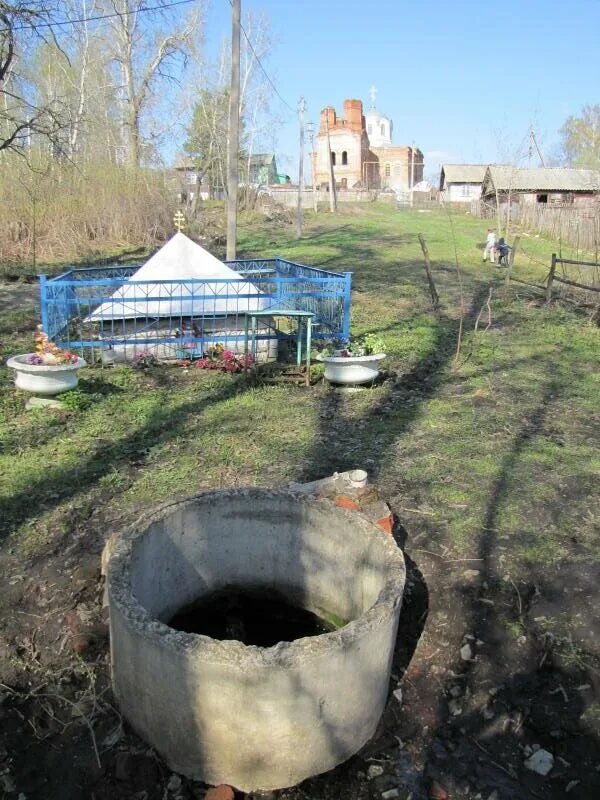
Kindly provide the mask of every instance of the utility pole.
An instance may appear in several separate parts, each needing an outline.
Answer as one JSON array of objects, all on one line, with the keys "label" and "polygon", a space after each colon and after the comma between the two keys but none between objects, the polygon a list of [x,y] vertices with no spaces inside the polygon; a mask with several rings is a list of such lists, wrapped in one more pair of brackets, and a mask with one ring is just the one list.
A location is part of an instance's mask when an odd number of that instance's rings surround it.
[{"label": "utility pole", "polygon": [[414,178],[415,156],[415,145],[414,140],[411,147],[411,165],[410,188],[410,206],[413,207],[413,196]]},{"label": "utility pole", "polygon": [[325,122],[326,120],[326,127],[327,145],[329,165],[330,213],[335,213],[337,210],[337,201],[333,166],[332,159],[330,136],[329,131],[328,116],[326,112]]},{"label": "utility pole", "polygon": [[240,95],[240,38],[241,0],[231,0],[232,10],[232,46],[228,144],[227,185],[227,239],[226,256],[227,260],[236,260],[238,171],[239,163],[239,117]]},{"label": "utility pole", "polygon": [[545,167],[544,159],[536,138],[533,126],[531,126],[530,131],[530,137],[535,147],[539,157],[542,167]]},{"label": "utility pole", "polygon": [[314,122],[309,122],[307,125],[307,130],[309,134],[311,146],[311,159],[312,181],[312,186],[313,208],[315,214],[317,214],[318,209],[317,204],[316,174],[316,155],[314,145],[314,136],[315,126]]},{"label": "utility pole", "polygon": [[298,189],[297,212],[297,238],[300,238],[302,234],[303,212],[302,208],[304,188],[304,114],[306,105],[303,97],[301,96],[298,107],[300,132],[299,147],[299,178]]}]

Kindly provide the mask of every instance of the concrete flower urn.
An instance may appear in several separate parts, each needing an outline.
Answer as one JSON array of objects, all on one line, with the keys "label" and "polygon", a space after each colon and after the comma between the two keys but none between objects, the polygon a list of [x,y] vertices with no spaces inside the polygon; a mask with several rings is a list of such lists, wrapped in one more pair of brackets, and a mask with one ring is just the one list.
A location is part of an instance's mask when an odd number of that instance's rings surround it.
[{"label": "concrete flower urn", "polygon": [[341,356],[336,355],[328,356],[322,356],[321,359],[325,365],[324,377],[332,383],[346,385],[357,385],[371,383],[377,378],[381,362],[386,358],[385,352],[376,354],[357,356],[359,355]]},{"label": "concrete flower urn", "polygon": [[15,383],[18,388],[37,396],[48,398],[68,391],[76,387],[78,383],[78,370],[86,365],[86,361],[79,356],[75,362],[68,362],[56,364],[31,364],[26,361],[32,354],[12,356],[6,361],[6,366],[16,371],[16,379]]},{"label": "concrete flower urn", "polygon": [[[341,508],[329,500],[287,490],[237,489],[210,493],[164,506],[112,539],[107,558],[107,597],[109,609],[113,688],[121,710],[137,732],[160,753],[172,770],[211,784],[228,784],[246,792],[284,788],[337,766],[359,750],[373,736],[387,700],[391,665],[405,580],[404,557],[392,538],[361,514]],[[237,632],[219,638],[178,628],[174,622],[178,612],[219,591],[223,603],[237,587],[283,593],[290,602],[331,623],[326,631],[263,647],[240,640]]]}]

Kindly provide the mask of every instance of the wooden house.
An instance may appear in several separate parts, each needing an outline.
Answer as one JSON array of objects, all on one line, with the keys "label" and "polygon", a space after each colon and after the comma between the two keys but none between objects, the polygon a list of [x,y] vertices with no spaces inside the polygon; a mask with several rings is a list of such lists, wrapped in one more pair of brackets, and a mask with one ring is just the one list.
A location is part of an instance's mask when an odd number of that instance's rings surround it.
[{"label": "wooden house", "polygon": [[514,203],[543,204],[590,204],[600,197],[600,170],[569,168],[523,168],[507,166],[489,166],[486,170],[482,186],[482,198],[487,202],[492,204],[508,202]]}]

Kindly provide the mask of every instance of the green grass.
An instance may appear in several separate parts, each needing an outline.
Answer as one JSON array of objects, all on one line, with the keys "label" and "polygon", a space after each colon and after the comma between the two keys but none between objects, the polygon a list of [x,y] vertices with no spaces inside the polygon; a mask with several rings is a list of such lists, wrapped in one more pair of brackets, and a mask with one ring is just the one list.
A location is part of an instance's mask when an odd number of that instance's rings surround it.
[{"label": "green grass", "polygon": [[[524,286],[504,290],[502,271],[480,261],[487,223],[467,216],[425,213],[372,204],[349,208],[338,215],[307,215],[304,237],[296,241],[293,229],[256,220],[240,231],[239,252],[244,257],[276,255],[353,274],[352,333],[374,332],[387,343],[389,380],[368,391],[345,395],[333,393],[322,382],[310,388],[282,385],[259,385],[244,378],[165,368],[148,377],[126,368],[87,371],[61,411],[24,412],[24,400],[3,377],[0,399],[0,528],[14,552],[37,556],[64,546],[73,536],[97,525],[117,525],[153,503],[219,486],[246,484],[278,485],[360,465],[370,470],[411,535],[424,534],[422,547],[444,545],[456,557],[476,557],[489,549],[500,573],[509,563],[511,574],[527,576],[567,558],[590,562],[596,557],[598,509],[595,493],[600,467],[597,451],[599,331],[567,306],[546,307]],[[15,311],[1,312],[2,356],[26,350],[36,314],[32,301]],[[556,246],[544,239],[528,238],[516,259],[515,275],[539,282]],[[439,317],[431,313],[417,233],[426,238],[443,309]],[[461,353],[455,360],[461,302],[455,263],[455,246],[462,276],[465,317]],[[485,333],[486,313],[477,333],[472,328],[492,285],[492,327]]]}]

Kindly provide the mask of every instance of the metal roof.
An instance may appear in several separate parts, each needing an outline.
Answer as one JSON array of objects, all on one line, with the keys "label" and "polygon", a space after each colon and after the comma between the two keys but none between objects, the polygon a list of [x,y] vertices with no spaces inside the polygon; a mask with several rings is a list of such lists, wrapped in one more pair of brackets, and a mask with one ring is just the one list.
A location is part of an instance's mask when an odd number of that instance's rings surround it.
[{"label": "metal roof", "polygon": [[488,193],[496,191],[510,192],[514,191],[525,192],[566,192],[570,191],[593,192],[600,191],[600,170],[568,168],[523,168],[504,166],[490,166],[484,180],[483,192]]},{"label": "metal roof", "polygon": [[250,155],[250,162],[251,166],[270,166],[274,159],[274,153],[266,153],[264,154],[258,153]]},{"label": "metal roof", "polygon": [[[487,164],[482,165],[478,164],[443,164],[441,176],[445,185],[449,183],[482,183],[487,169]],[[440,189],[444,188],[441,180],[440,185]]]}]

